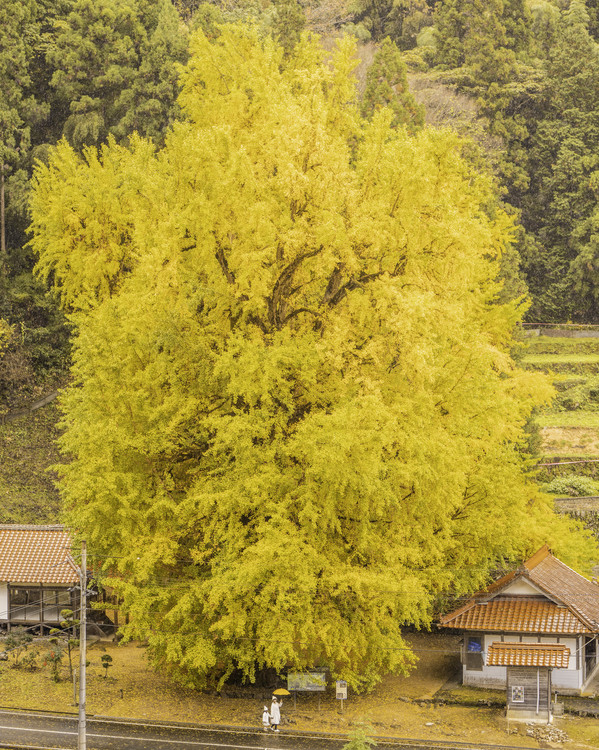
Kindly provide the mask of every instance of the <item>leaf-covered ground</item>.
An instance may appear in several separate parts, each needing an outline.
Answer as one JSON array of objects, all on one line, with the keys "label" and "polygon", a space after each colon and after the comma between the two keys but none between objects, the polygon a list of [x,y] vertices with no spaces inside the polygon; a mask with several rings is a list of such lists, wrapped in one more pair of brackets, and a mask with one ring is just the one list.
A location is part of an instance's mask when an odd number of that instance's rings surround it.
[{"label": "leaf-covered ground", "polygon": [[[284,701],[282,715],[292,721],[282,728],[347,733],[357,721],[371,723],[374,734],[465,741],[478,741],[489,744],[506,742],[506,724],[502,708],[476,707],[461,705],[438,705],[426,703],[456,674],[458,641],[456,637],[432,634],[418,634],[408,637],[419,658],[418,666],[409,677],[388,677],[368,696],[350,696],[341,713],[339,703],[330,691],[321,697],[314,695],[301,695],[294,708],[292,697]],[[111,643],[97,643],[89,648],[88,689],[88,713],[108,716],[260,727],[263,698],[234,698],[203,694],[175,687],[148,667],[144,649],[136,644],[117,646]],[[48,668],[38,668],[34,671],[15,669],[2,661],[0,668],[0,706],[77,712],[72,699],[72,687],[64,667],[61,682],[53,682]],[[568,747],[582,750],[599,746],[599,722],[593,719],[566,718],[558,722],[574,741]],[[461,694],[469,703],[473,700],[500,699],[503,693],[462,690]],[[510,735],[509,742],[515,746],[535,746],[521,728],[518,734]],[[101,666],[101,657],[105,652],[114,658],[107,679]],[[41,653],[48,648],[40,645]],[[460,695],[459,688],[453,695]]]}]

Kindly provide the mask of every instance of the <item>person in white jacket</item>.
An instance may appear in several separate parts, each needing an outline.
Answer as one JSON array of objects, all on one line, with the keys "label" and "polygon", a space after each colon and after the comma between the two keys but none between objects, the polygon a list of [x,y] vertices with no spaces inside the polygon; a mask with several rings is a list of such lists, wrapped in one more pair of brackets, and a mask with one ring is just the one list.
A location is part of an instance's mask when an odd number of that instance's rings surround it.
[{"label": "person in white jacket", "polygon": [[264,706],[262,718],[263,727],[265,731],[269,729],[270,723],[270,714],[267,707],[268,706]]},{"label": "person in white jacket", "polygon": [[280,723],[280,705],[276,697],[273,695],[270,712],[271,720],[271,729],[276,732],[279,732],[278,726]]}]

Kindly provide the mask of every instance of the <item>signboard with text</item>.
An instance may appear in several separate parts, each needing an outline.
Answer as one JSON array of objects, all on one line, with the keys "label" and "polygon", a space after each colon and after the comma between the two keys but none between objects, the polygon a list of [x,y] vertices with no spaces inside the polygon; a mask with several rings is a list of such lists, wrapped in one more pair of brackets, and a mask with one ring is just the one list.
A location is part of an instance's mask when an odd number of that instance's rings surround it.
[{"label": "signboard with text", "polygon": [[304,673],[296,672],[290,672],[287,676],[287,689],[292,692],[297,691],[324,692],[326,688],[327,678],[325,672],[308,672]]},{"label": "signboard with text", "polygon": [[336,698],[339,700],[347,700],[347,681],[342,680],[338,680],[336,683]]}]

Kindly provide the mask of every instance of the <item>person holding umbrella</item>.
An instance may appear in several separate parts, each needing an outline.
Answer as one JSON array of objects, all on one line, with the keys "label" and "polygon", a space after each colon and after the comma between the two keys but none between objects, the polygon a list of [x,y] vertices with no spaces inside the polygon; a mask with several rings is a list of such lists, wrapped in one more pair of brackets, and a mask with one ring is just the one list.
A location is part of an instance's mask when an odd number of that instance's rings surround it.
[{"label": "person holding umbrella", "polygon": [[[271,729],[278,732],[278,726],[280,722],[280,710],[283,702],[281,696],[287,696],[291,694],[289,691],[284,688],[279,688],[273,691],[271,709]],[[273,714],[273,708],[276,703],[276,709]],[[273,717],[276,717],[276,723]]]},{"label": "person holding umbrella", "polygon": [[278,726],[280,723],[280,706],[281,705],[274,694],[272,698],[270,713],[271,729],[276,732],[279,732]]}]

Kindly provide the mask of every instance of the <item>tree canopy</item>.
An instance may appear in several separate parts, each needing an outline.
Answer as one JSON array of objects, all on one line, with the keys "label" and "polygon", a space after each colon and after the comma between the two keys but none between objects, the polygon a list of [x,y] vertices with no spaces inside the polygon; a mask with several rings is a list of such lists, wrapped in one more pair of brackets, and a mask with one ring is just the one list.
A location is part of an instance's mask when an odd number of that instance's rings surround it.
[{"label": "tree canopy", "polygon": [[243,27],[223,26],[212,42],[200,31],[193,37],[180,100],[186,119],[175,124],[161,149],[136,136],[128,148],[113,141],[79,155],[64,142],[36,172],[31,207],[39,273],[54,282],[77,328],[72,385],[63,396],[66,463],[61,469],[62,492],[69,520],[99,554],[131,617],[125,634],[148,639],[154,661],[189,685],[227,678],[235,669],[252,681],[258,669],[325,665],[356,687],[372,686],[385,671],[403,671],[412,660],[400,633],[404,624],[428,625],[441,593],[464,593],[483,584],[489,566],[547,542],[568,561],[584,560],[590,548],[526,481],[522,428],[534,405],[551,394],[542,376],[518,369],[510,356],[513,329],[524,312],[519,301],[499,302],[498,259],[513,238],[512,221],[494,205],[490,183],[465,164],[453,134],[425,129],[413,136],[391,126],[394,112],[384,107],[362,120],[353,74],[354,43],[341,40],[332,56],[306,34],[288,55],[273,41]]}]

